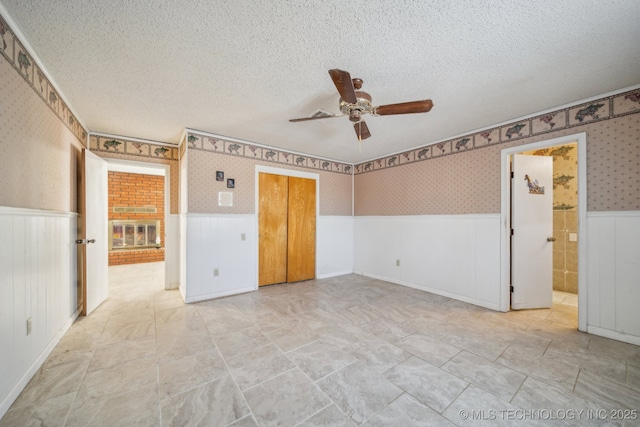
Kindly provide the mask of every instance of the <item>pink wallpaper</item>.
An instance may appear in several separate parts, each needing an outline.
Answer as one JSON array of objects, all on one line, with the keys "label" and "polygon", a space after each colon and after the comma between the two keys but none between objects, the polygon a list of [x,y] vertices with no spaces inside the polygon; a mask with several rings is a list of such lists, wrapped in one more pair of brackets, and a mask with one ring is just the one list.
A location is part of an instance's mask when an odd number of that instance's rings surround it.
[{"label": "pink wallpaper", "polygon": [[497,205],[499,209],[500,194],[494,190],[500,188],[499,172],[500,168],[499,148],[494,146],[472,152],[466,152],[453,156],[447,156],[423,162],[416,162],[396,167],[381,169],[370,173],[356,174],[355,179],[355,215],[398,215],[491,213]]},{"label": "pink wallpaper", "polygon": [[81,125],[65,103],[42,71],[3,18],[0,15],[0,50],[0,54],[15,71],[41,100],[59,119],[68,130],[79,140],[82,145],[86,144],[87,131]]},{"label": "pink wallpaper", "polygon": [[178,156],[178,148],[149,142],[143,142],[130,140],[126,138],[90,135],[89,142],[89,147],[92,152],[101,157],[168,165],[170,166],[170,214],[175,214],[179,213],[179,179]]},{"label": "pink wallpaper", "polygon": [[0,59],[0,140],[0,206],[16,207],[59,211],[64,212],[77,212],[76,174],[82,146],[76,136],[49,107],[8,61]]},{"label": "pink wallpaper", "polygon": [[430,146],[414,149],[409,152],[355,165],[355,196],[354,205],[355,215],[402,215],[500,213],[500,153],[502,149],[582,132],[587,132],[587,210],[592,211],[625,210],[640,210],[640,90],[635,90],[491,129]]},{"label": "pink wallpaper", "polygon": [[80,124],[6,22],[0,16],[0,126],[0,206],[4,206],[70,212],[77,212],[77,168],[80,163],[81,149],[86,140],[86,131]]},{"label": "pink wallpaper", "polygon": [[589,211],[628,210],[640,210],[640,114],[636,114],[602,122],[588,131],[587,160],[588,182],[587,206]]},{"label": "pink wallpaper", "polygon": [[[291,170],[297,170],[319,174],[319,185],[320,215],[352,215],[352,182],[351,165],[326,161],[305,156],[301,156],[246,144],[210,138],[203,135],[190,133],[191,141],[189,145],[188,188],[188,213],[214,213],[251,214],[255,213],[255,165],[262,165]],[[218,207],[218,191],[234,191],[234,207]],[[226,181],[229,177],[235,180],[235,189],[227,189]],[[216,171],[224,172],[225,180],[216,182]]]}]

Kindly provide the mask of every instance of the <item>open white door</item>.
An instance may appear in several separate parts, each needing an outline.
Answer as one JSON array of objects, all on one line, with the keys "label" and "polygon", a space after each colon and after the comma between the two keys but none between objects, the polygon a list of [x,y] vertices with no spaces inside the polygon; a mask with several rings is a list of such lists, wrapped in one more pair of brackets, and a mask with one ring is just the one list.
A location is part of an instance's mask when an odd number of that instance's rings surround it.
[{"label": "open white door", "polygon": [[548,156],[521,155],[515,154],[513,158],[511,226],[513,230],[511,242],[512,296],[511,309],[551,308],[553,295],[552,275],[553,245],[553,158]]},{"label": "open white door", "polygon": [[108,294],[108,170],[106,162],[88,150],[83,149],[83,164],[84,180],[83,184],[84,200],[84,206],[82,210],[82,221],[84,225],[84,234],[79,242],[84,253],[84,289],[84,305],[83,314],[88,315],[106,299]]}]

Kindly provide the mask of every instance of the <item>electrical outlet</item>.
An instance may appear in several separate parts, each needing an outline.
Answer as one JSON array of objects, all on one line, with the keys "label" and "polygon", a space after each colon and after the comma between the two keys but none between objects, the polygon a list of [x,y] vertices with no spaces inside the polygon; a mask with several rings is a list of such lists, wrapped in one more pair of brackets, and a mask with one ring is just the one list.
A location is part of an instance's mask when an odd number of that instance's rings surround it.
[{"label": "electrical outlet", "polygon": [[396,266],[400,266],[400,260],[398,259],[396,259]]},{"label": "electrical outlet", "polygon": [[214,277],[220,276],[219,275],[219,269],[217,268],[216,267],[213,271],[213,273]]},{"label": "electrical outlet", "polygon": [[32,331],[32,318],[28,318],[27,321],[27,335],[30,335]]}]

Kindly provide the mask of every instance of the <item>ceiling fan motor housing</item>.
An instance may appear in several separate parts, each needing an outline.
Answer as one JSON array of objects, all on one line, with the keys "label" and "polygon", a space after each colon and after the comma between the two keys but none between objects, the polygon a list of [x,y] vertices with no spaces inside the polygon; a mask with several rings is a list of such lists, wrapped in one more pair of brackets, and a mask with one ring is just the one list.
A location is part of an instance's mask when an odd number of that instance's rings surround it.
[{"label": "ceiling fan motor housing", "polygon": [[346,115],[349,115],[349,119],[354,122],[359,122],[362,114],[373,113],[372,97],[368,93],[361,91],[355,91],[356,97],[356,103],[349,103],[345,101],[341,98],[339,102],[339,107],[341,112]]},{"label": "ceiling fan motor housing", "polygon": [[[354,122],[354,128],[360,141],[371,137],[368,127],[362,118],[363,114],[370,114],[374,116],[379,116],[418,113],[424,113],[430,111],[433,106],[432,100],[424,100],[376,106],[372,106],[372,97],[367,93],[360,90],[363,84],[363,80],[358,78],[352,79],[348,71],[337,69],[330,69],[329,74],[340,96],[339,103],[339,108],[343,115],[348,115],[350,121]],[[295,122],[311,120],[322,119],[329,117],[342,117],[330,114],[323,114],[319,115],[314,112],[314,116],[296,119],[290,119],[291,122]]]}]

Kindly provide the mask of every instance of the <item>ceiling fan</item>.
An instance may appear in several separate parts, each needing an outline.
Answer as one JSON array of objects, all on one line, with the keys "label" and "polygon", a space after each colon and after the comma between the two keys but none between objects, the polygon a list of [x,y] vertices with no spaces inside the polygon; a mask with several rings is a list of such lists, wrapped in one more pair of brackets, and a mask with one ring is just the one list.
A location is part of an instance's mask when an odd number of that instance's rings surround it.
[{"label": "ceiling fan", "polygon": [[[354,128],[359,141],[369,138],[371,135],[366,124],[362,119],[362,115],[369,114],[376,116],[418,113],[425,113],[430,111],[434,103],[430,100],[424,100],[409,102],[377,106],[373,106],[372,101],[372,97],[367,93],[360,90],[364,80],[357,78],[351,78],[349,72],[337,69],[330,69],[329,73],[340,95],[339,106],[340,110],[344,115],[348,115],[350,121],[354,122]],[[297,122],[337,117],[343,117],[319,111],[310,117],[290,119],[289,122]]]}]

